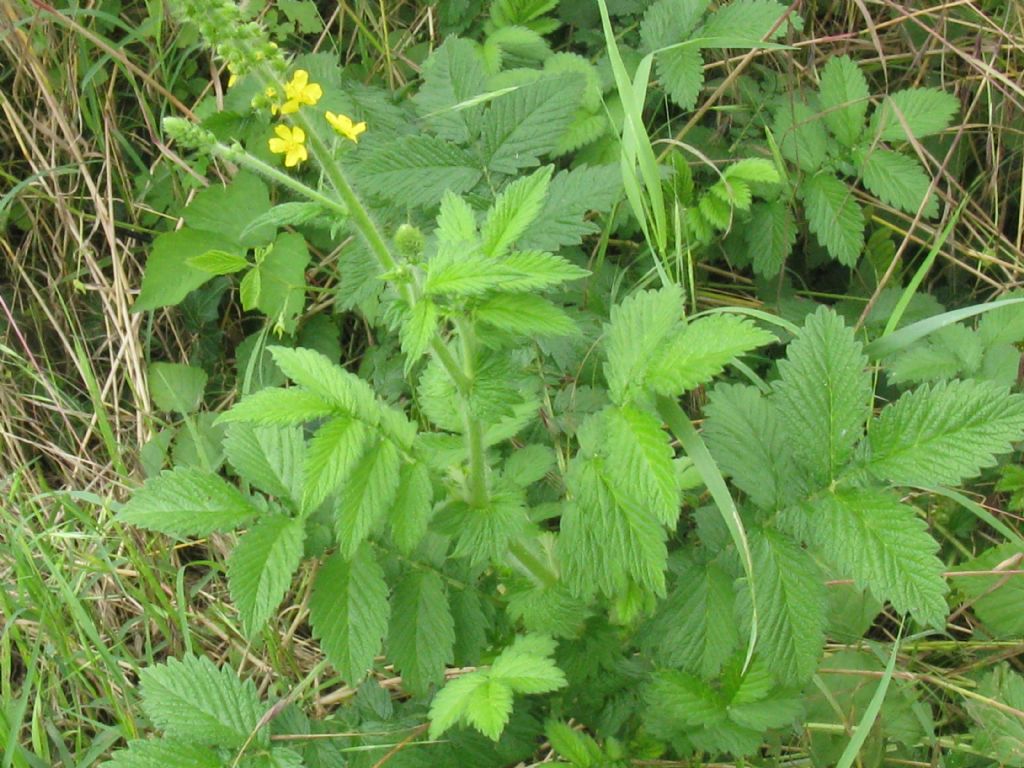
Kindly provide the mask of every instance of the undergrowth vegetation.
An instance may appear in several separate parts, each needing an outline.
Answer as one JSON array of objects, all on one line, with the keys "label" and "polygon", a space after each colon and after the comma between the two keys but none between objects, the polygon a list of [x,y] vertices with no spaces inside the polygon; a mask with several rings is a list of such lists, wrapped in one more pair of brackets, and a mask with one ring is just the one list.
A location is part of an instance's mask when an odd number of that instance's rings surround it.
[{"label": "undergrowth vegetation", "polygon": [[12,0],[1,7],[0,271],[0,749],[4,767],[104,766],[108,768],[783,765],[1024,766],[1024,525],[1022,356],[1024,243],[1024,13],[1015,2],[956,2],[918,8],[889,3],[662,0],[455,0],[438,3],[191,0],[71,3]]}]

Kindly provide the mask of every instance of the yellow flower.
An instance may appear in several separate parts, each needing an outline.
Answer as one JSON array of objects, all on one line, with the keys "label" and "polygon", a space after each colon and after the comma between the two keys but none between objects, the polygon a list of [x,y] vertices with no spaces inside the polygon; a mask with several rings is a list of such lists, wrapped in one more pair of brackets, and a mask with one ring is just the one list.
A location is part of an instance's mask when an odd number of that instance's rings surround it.
[{"label": "yellow flower", "polygon": [[285,85],[285,92],[286,100],[279,110],[283,114],[296,113],[301,105],[315,105],[324,93],[319,84],[309,83],[309,73],[305,70],[300,69],[295,72],[291,81]]},{"label": "yellow flower", "polygon": [[347,116],[342,114],[337,115],[329,111],[325,115],[328,122],[337,133],[357,143],[359,135],[363,133],[366,129],[366,122],[355,123]]},{"label": "yellow flower", "polygon": [[297,127],[291,128],[285,125],[277,125],[275,129],[276,138],[269,139],[269,148],[273,153],[285,154],[285,167],[294,167],[308,158],[308,152],[304,145],[306,136],[303,130]]}]

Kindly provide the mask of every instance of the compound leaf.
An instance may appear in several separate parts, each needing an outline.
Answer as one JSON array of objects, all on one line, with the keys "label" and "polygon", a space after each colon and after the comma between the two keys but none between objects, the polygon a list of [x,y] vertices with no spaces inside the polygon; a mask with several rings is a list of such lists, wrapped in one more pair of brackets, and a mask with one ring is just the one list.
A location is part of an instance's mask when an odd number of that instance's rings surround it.
[{"label": "compound leaf", "polygon": [[822,71],[820,82],[820,99],[825,121],[832,133],[845,147],[853,147],[863,131],[870,95],[866,79],[855,62],[847,55],[830,58]]},{"label": "compound leaf", "polygon": [[278,515],[265,518],[241,538],[228,559],[228,580],[231,596],[237,607],[250,637],[265,625],[283,598],[301,561],[303,552],[304,526],[302,519]]},{"label": "compound leaf", "polygon": [[916,159],[900,153],[885,149],[877,148],[860,154],[860,169],[864,186],[884,202],[914,215],[924,202],[924,216],[933,217],[938,214],[938,204],[934,194],[929,192],[930,180]]},{"label": "compound leaf", "polygon": [[553,166],[547,166],[529,175],[518,179],[505,187],[495,200],[485,219],[481,228],[482,250],[484,255],[496,259],[505,256],[514,242],[521,237],[530,225],[537,217],[547,194],[552,172]]},{"label": "compound leaf", "polygon": [[886,97],[872,115],[870,123],[870,136],[886,141],[898,142],[908,140],[907,129],[912,137],[919,139],[940,132],[949,126],[960,107],[958,99],[951,94],[936,88],[913,88],[894,93]]},{"label": "compound leaf", "polygon": [[426,693],[431,684],[438,685],[442,682],[445,665],[453,661],[453,649],[455,640],[454,623],[441,577],[433,571],[412,571],[406,575],[398,585],[393,598],[388,643],[388,656],[402,675],[404,688],[417,695]]},{"label": "compound leaf", "polygon": [[389,440],[381,438],[365,452],[349,475],[341,493],[340,501],[336,514],[336,534],[342,554],[350,557],[369,534],[376,523],[383,519],[391,508],[397,493],[400,480],[400,457],[397,447]]},{"label": "compound leaf", "polygon": [[827,172],[820,172],[803,180],[798,188],[803,200],[809,228],[833,257],[846,266],[851,267],[856,265],[864,246],[864,225],[862,209],[853,196],[852,190],[837,177]]},{"label": "compound leaf", "polygon": [[481,178],[482,172],[473,156],[445,140],[425,135],[410,135],[372,146],[357,156],[356,179],[360,187],[370,193],[384,198],[389,201],[410,206],[431,206],[437,204],[447,192],[458,193],[470,190]]}]

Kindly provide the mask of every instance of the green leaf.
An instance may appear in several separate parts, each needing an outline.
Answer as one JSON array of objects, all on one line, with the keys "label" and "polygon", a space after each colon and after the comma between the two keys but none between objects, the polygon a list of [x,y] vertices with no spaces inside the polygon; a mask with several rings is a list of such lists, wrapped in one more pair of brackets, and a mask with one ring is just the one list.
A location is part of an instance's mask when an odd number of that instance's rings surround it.
[{"label": "green leaf", "polygon": [[1015,713],[992,705],[996,702],[1018,711],[1024,710],[1024,677],[1014,671],[1009,664],[1003,663],[995,667],[982,680],[976,692],[983,698],[965,700],[967,710],[978,725],[975,731],[976,741],[972,746],[980,753],[1002,765],[1019,767],[1024,765],[1024,721]]},{"label": "green leaf", "polygon": [[781,181],[778,170],[773,162],[760,158],[744,158],[728,166],[723,173],[724,178],[731,181],[740,181],[763,184],[776,184]]},{"label": "green leaf", "polygon": [[822,117],[801,100],[783,105],[776,111],[772,130],[782,155],[808,173],[812,173],[821,168],[827,155],[828,139]]},{"label": "green leaf", "polygon": [[521,237],[537,216],[546,197],[551,177],[553,166],[545,166],[532,174],[518,179],[506,186],[496,198],[481,227],[482,249],[484,255],[497,259],[506,255],[514,242]]},{"label": "green leaf", "polygon": [[540,291],[588,276],[589,272],[558,255],[537,251],[520,251],[508,255],[501,263],[501,271],[508,273],[501,281],[500,289],[510,292],[525,292]]},{"label": "green leaf", "polygon": [[647,382],[654,391],[665,396],[677,396],[707,382],[720,373],[731,360],[756,348],[777,341],[774,335],[756,326],[751,320],[731,314],[716,314],[690,322],[655,352],[648,364]]},{"label": "green leaf", "polygon": [[959,100],[955,96],[935,88],[914,88],[897,92],[886,97],[872,115],[869,131],[871,137],[894,142],[905,141],[909,137],[903,123],[909,128],[910,136],[919,139],[942,131],[948,127],[960,108]]},{"label": "green leaf", "polygon": [[510,717],[513,704],[513,691],[507,686],[488,677],[485,682],[475,687],[469,696],[465,709],[465,720],[481,733],[494,741],[498,741]]},{"label": "green leaf", "polygon": [[594,222],[584,219],[587,211],[609,212],[622,194],[621,172],[616,165],[587,166],[582,165],[569,170],[561,170],[551,179],[547,197],[539,215],[519,239],[520,248],[554,252],[565,246],[578,245],[584,235],[597,233],[601,230]]},{"label": "green leaf", "polygon": [[897,611],[911,614],[923,624],[938,627],[943,626],[948,610],[945,598],[948,589],[943,575],[944,565],[935,555],[938,545],[927,531],[927,526],[912,507],[901,503],[890,493],[876,490],[858,489],[827,494],[812,502],[809,525],[812,539],[841,571],[853,577],[858,584],[867,586],[879,600],[890,600]]},{"label": "green leaf", "polygon": [[709,449],[722,471],[731,476],[734,484],[748,495],[753,503],[764,510],[775,510],[790,503],[799,487],[799,475],[793,462],[793,452],[789,435],[776,408],[753,387],[718,384],[711,393],[705,414],[703,433]]},{"label": "green leaf", "polygon": [[[170,737],[193,743],[205,743],[232,748],[240,747],[256,729],[265,709],[251,680],[241,681],[233,670],[227,667],[217,668],[209,658],[188,655],[179,660],[171,659],[166,663],[142,669],[139,674],[142,690],[142,706],[150,720]],[[268,742],[266,730],[262,728],[256,740],[260,745]]]},{"label": "green leaf", "polygon": [[260,288],[254,304],[256,308],[263,312],[271,322],[280,322],[288,333],[294,332],[297,318],[304,308],[306,286],[305,271],[311,259],[304,237],[296,233],[281,233],[265,253],[262,260],[254,271],[258,271]]},{"label": "green leaf", "polygon": [[[608,408],[604,413],[609,464],[613,479],[638,503],[645,505],[662,524],[671,528],[677,524],[680,511],[680,496],[674,457],[668,434],[662,429],[659,421],[647,413],[630,406]],[[618,482],[621,477],[626,483]]]},{"label": "green leaf", "polygon": [[732,655],[739,643],[739,632],[735,612],[736,600],[732,576],[716,562],[703,563],[687,561],[678,573],[677,585],[658,609],[650,624],[641,634],[641,644],[658,664],[673,667],[709,680],[717,675],[725,661]]},{"label": "green leaf", "polygon": [[784,685],[799,685],[809,679],[815,670],[823,649],[826,620],[826,593],[823,575],[807,552],[787,537],[768,528],[751,536],[751,549],[758,578],[756,595],[759,619],[758,651],[776,679]]},{"label": "green leaf", "polygon": [[256,308],[259,302],[262,287],[261,280],[261,271],[254,269],[246,273],[242,279],[239,286],[239,298],[244,311],[250,311]]},{"label": "green leaf", "polygon": [[574,500],[567,505],[560,522],[559,553],[567,583],[577,595],[588,595],[596,590],[610,597],[618,596],[626,590],[631,580],[656,594],[664,594],[664,574],[667,558],[664,529],[646,506],[615,495],[614,486],[601,458],[585,460],[578,456],[571,463],[565,482]]},{"label": "green leaf", "polygon": [[599,765],[604,760],[604,755],[596,741],[586,733],[576,730],[565,723],[550,719],[545,725],[545,734],[552,748],[558,756],[566,759],[576,768],[592,768]]},{"label": "green leaf", "polygon": [[195,412],[200,405],[208,379],[206,372],[200,368],[182,364],[157,362],[149,365],[147,373],[150,395],[155,405],[162,410],[186,414]]},{"label": "green leaf", "polygon": [[423,463],[404,463],[400,469],[399,483],[390,517],[393,541],[403,554],[411,554],[426,533],[433,505],[433,490],[428,469]]},{"label": "green leaf", "polygon": [[311,392],[297,388],[267,388],[246,396],[229,410],[221,414],[217,420],[218,424],[225,423],[246,422],[255,424],[289,426],[301,424],[323,418],[335,414],[335,404]]},{"label": "green leaf", "polygon": [[756,274],[768,278],[776,276],[791,253],[797,237],[797,225],[791,209],[783,199],[769,202],[755,202],[751,208],[751,219],[745,230],[748,257]]},{"label": "green leaf", "polygon": [[952,582],[967,599],[975,616],[982,622],[993,637],[1009,638],[1024,636],[1024,613],[1020,610],[1024,602],[1024,577],[1019,573],[1003,573],[1003,571],[1014,571],[1020,568],[1022,548],[1018,543],[1009,543],[990,548],[977,557],[959,565],[955,570],[970,572]]},{"label": "green leaf", "polygon": [[651,359],[663,345],[665,341],[682,323],[682,295],[677,286],[669,286],[657,291],[639,291],[612,308],[609,322],[604,329],[604,340],[608,360],[605,366],[605,375],[613,403],[624,404],[631,399],[633,390],[642,390],[646,379],[646,371]]},{"label": "green leaf", "polygon": [[422,70],[423,83],[413,100],[424,122],[440,137],[462,143],[469,141],[478,131],[482,105],[470,103],[472,99],[487,91],[487,78],[477,45],[470,40],[450,36],[427,58]]},{"label": "green leaf", "polygon": [[578,334],[580,330],[566,312],[545,298],[529,294],[510,295],[500,294],[484,301],[474,308],[474,314],[478,320],[502,330],[520,335],[535,336],[568,336]]},{"label": "green leaf", "polygon": [[574,73],[566,73],[541,78],[493,100],[482,121],[482,136],[488,169],[496,172],[514,174],[521,168],[537,165],[539,157],[556,149],[561,135],[570,124],[581,100],[585,79]]},{"label": "green leaf", "polygon": [[822,71],[820,81],[820,100],[824,115],[824,120],[835,137],[846,147],[853,147],[863,131],[870,95],[867,82],[859,67],[848,55],[830,57]]},{"label": "green leaf", "polygon": [[320,353],[307,349],[293,349],[277,346],[268,348],[278,366],[284,374],[297,384],[343,411],[371,425],[376,425],[380,419],[381,405],[377,402],[374,390],[367,382],[342,368]]},{"label": "green leaf", "polygon": [[672,101],[683,110],[690,111],[695,107],[704,83],[704,60],[699,48],[678,48],[660,52],[656,58],[656,72],[659,80]]},{"label": "green leaf", "polygon": [[111,755],[111,759],[99,764],[101,768],[223,768],[224,764],[219,754],[211,749],[191,743],[184,739],[175,739],[162,738],[146,740],[133,740],[128,743],[128,749],[118,750]]},{"label": "green leaf", "polygon": [[185,228],[171,232],[163,233],[155,238],[147,258],[141,289],[132,307],[132,313],[178,304],[191,292],[213,278],[213,274],[189,265],[189,260],[212,251],[238,253],[242,250],[229,238],[222,234]]},{"label": "green leaf", "polygon": [[900,397],[896,402],[886,407],[872,425],[869,434],[871,453],[868,468],[875,474],[899,485],[955,485],[978,474],[982,468],[996,465],[996,455],[1009,452],[1013,443],[1024,438],[1024,396],[1009,393],[1005,387],[993,383],[973,380],[955,380],[921,387]]},{"label": "green leaf", "polygon": [[437,238],[442,244],[464,247],[467,243],[476,248],[478,241],[476,219],[472,207],[462,198],[450,192],[446,192],[441,201],[437,221]]},{"label": "green leaf", "polygon": [[387,633],[390,610],[388,599],[388,587],[381,569],[368,545],[362,545],[349,562],[340,554],[332,555],[322,563],[316,577],[309,603],[310,617],[314,637],[318,638],[324,653],[346,682],[353,686],[363,679],[381,648],[383,639]]},{"label": "green leaf", "polygon": [[551,658],[555,651],[555,643],[546,635],[524,635],[516,638],[495,660],[489,672],[491,679],[501,682],[517,693],[526,694],[539,694],[554,691],[567,685],[566,677]]},{"label": "green leaf", "polygon": [[276,205],[249,223],[241,234],[243,238],[251,234],[255,230],[267,225],[275,229],[291,226],[300,226],[316,222],[338,215],[320,204],[312,202],[289,202]]},{"label": "green leaf", "polygon": [[347,481],[366,448],[370,435],[369,430],[359,421],[343,416],[336,416],[318,428],[308,444],[302,505],[304,510],[313,510]]},{"label": "green leaf", "polygon": [[424,355],[438,330],[439,316],[437,305],[428,299],[419,300],[403,321],[400,331],[400,342],[402,350],[406,357],[404,371],[407,377],[415,364]]},{"label": "green leaf", "polygon": [[399,483],[400,458],[398,450],[390,440],[380,438],[373,447],[369,448],[349,475],[341,493],[340,501],[336,513],[336,533],[341,552],[347,556],[352,556],[377,523],[384,518],[394,501]]},{"label": "green leaf", "polygon": [[690,675],[670,670],[663,670],[655,673],[644,693],[644,699],[647,704],[645,719],[654,735],[670,738],[677,736],[680,729],[717,726],[727,723],[726,704],[717,692],[706,683]]},{"label": "green leaf", "polygon": [[914,215],[924,202],[924,216],[931,217],[938,215],[938,202],[933,193],[929,193],[930,180],[916,159],[894,151],[878,148],[860,153],[860,170],[864,186],[884,202]]},{"label": "green leaf", "polygon": [[189,266],[214,275],[225,275],[234,273],[251,266],[247,259],[243,255],[217,250],[212,250],[200,255],[189,257],[186,262]]},{"label": "green leaf", "polygon": [[228,559],[228,580],[231,596],[242,617],[248,636],[252,637],[266,625],[291,585],[292,578],[300,563],[303,553],[304,525],[301,519],[278,515],[265,518],[241,538]]},{"label": "green leaf", "polygon": [[[771,0],[735,0],[720,6],[711,14],[703,27],[698,31],[697,36],[701,38],[746,38],[756,40],[768,39],[773,40],[778,39],[786,33],[788,24],[781,24],[769,35],[772,29],[788,10],[787,5]],[[800,21],[798,16],[792,15],[788,17],[798,26]]]},{"label": "green leaf", "polygon": [[416,695],[425,694],[431,685],[442,684],[445,665],[452,662],[455,637],[454,623],[441,577],[434,571],[411,571],[399,583],[393,598],[388,643],[388,657],[402,675],[404,689]]},{"label": "green leaf", "polygon": [[301,498],[304,473],[305,447],[301,430],[295,427],[254,427],[247,423],[237,422],[230,426],[224,445],[228,460],[235,471],[242,479],[270,495],[298,502]]},{"label": "green leaf", "polygon": [[274,225],[266,225],[255,228],[250,227],[251,222],[266,214],[270,207],[268,188],[259,177],[251,173],[241,171],[226,186],[212,185],[199,192],[185,210],[183,216],[188,228],[217,234],[230,240],[235,247],[222,249],[231,251],[264,245],[275,235]]},{"label": "green leaf", "polygon": [[774,397],[781,410],[780,417],[788,433],[794,456],[809,472],[813,482],[823,486],[834,480],[851,455],[854,446],[862,436],[872,397],[871,379],[862,345],[854,338],[853,332],[834,311],[822,307],[808,317],[800,333],[787,349],[787,359],[779,363],[780,378],[774,389]]},{"label": "green leaf", "polygon": [[200,470],[181,467],[161,472],[159,476],[152,478],[141,488],[137,490],[118,515],[118,520],[151,530],[178,536],[205,536],[215,532],[229,531],[244,524],[258,514],[258,510],[235,488],[217,476]]},{"label": "green leaf", "polygon": [[356,182],[360,189],[394,203],[409,206],[432,206],[440,202],[446,192],[460,193],[470,190],[481,179],[482,172],[473,156],[445,140],[426,135],[409,135],[370,146],[354,157],[358,158],[355,166]]},{"label": "green leaf", "polygon": [[586,276],[587,272],[561,257],[553,254],[535,251],[515,252],[499,262],[482,256],[454,259],[436,258],[430,262],[424,286],[425,292],[432,295],[448,294],[460,296],[479,296],[489,291],[522,292],[538,291]]},{"label": "green leaf", "polygon": [[[436,739],[466,717],[471,702],[477,689],[488,685],[490,681],[488,675],[483,671],[475,671],[450,680],[433,698],[429,713],[430,723],[429,738]],[[507,714],[511,712],[511,693],[509,689],[507,706],[504,710]]]},{"label": "green leaf", "polygon": [[853,196],[853,191],[833,174],[822,172],[805,178],[800,184],[799,191],[803,200],[809,228],[834,258],[849,267],[856,266],[864,246],[864,225],[862,209]]}]

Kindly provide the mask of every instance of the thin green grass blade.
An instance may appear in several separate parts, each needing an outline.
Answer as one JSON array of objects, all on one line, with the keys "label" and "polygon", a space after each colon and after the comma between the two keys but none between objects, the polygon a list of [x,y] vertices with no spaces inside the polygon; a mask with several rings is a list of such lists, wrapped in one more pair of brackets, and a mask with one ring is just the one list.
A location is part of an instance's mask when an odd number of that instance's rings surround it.
[{"label": "thin green grass blade", "polygon": [[854,732],[853,736],[836,764],[836,768],[851,768],[867,738],[884,702],[885,697],[893,676],[903,628],[901,626],[884,672],[877,688]]},{"label": "thin green grass blade", "polygon": [[950,499],[977,517],[981,521],[995,530],[1005,537],[1007,541],[1024,544],[1024,536],[1005,524],[982,506],[963,494],[955,490],[939,486],[921,488],[925,491]]}]

